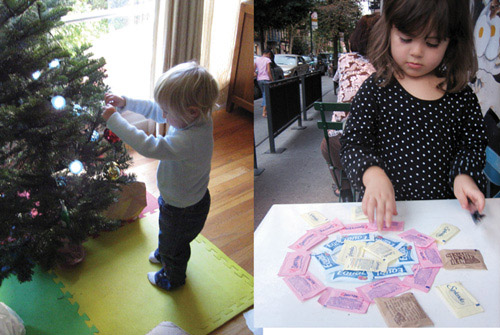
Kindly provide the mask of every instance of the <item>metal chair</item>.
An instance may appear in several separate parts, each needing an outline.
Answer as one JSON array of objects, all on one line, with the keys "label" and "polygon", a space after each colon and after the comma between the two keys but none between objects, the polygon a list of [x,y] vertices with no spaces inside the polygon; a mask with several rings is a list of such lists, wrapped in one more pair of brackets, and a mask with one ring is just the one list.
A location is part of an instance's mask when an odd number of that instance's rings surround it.
[{"label": "metal chair", "polygon": [[500,157],[489,145],[486,149],[486,162],[484,170],[485,175],[486,175],[488,180],[486,197],[489,198],[491,197],[496,198],[500,198],[500,190],[496,195],[492,196],[491,193],[491,184],[495,185],[500,186]]},{"label": "metal chair", "polygon": [[[350,199],[356,200],[356,193],[354,189],[348,190],[342,190],[342,181],[350,182],[343,170],[335,167],[331,158],[331,152],[329,142],[328,130],[342,130],[345,123],[345,119],[341,122],[326,121],[325,112],[342,111],[348,113],[351,105],[350,103],[338,103],[316,102],[314,104],[314,109],[320,111],[321,121],[317,121],[317,127],[322,130],[326,143],[328,154],[328,159],[327,163],[330,170],[336,186],[340,193],[339,202],[346,201]],[[338,172],[339,176],[338,178],[336,172]]]}]

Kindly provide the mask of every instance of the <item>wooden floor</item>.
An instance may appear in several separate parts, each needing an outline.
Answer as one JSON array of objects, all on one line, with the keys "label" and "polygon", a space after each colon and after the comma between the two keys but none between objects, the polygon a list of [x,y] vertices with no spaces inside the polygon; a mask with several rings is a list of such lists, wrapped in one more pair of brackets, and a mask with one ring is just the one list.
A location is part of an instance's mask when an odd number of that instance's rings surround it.
[{"label": "wooden floor", "polygon": [[[212,200],[210,212],[202,234],[218,247],[222,251],[253,276],[253,225],[254,195],[253,172],[253,115],[245,111],[236,111],[229,113],[222,110],[214,113],[214,150],[209,187]],[[159,192],[156,183],[156,169],[159,161],[146,158],[129,149],[134,164],[127,171],[136,174],[139,181],[145,182],[148,191],[158,198]],[[215,331],[211,334],[251,334],[246,325],[244,317],[240,314]]]}]

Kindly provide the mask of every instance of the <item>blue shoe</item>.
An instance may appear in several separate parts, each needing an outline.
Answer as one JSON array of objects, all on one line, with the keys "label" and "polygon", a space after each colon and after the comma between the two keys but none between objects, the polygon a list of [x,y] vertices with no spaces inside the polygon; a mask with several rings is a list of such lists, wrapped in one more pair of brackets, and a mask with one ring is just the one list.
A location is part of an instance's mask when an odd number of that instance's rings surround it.
[{"label": "blue shoe", "polygon": [[156,250],[150,253],[149,256],[149,260],[150,262],[156,264],[161,264],[160,257],[158,249],[156,249]]},{"label": "blue shoe", "polygon": [[182,284],[172,285],[172,283],[167,278],[163,268],[161,270],[155,273],[156,272],[150,272],[147,274],[149,282],[152,284],[168,291],[172,290],[185,284],[185,282],[181,283]]}]

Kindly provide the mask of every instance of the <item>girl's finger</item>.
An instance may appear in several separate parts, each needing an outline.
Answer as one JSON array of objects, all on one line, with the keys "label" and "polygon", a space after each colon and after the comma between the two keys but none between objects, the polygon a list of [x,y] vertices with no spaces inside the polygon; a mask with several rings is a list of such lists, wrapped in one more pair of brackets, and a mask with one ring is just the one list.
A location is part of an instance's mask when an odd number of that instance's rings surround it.
[{"label": "girl's finger", "polygon": [[385,205],[383,202],[379,201],[377,204],[377,208],[376,217],[378,230],[381,231],[383,227],[383,222],[386,214],[385,211]]},{"label": "girl's finger", "polygon": [[485,199],[483,195],[481,198],[480,196],[476,203],[476,206],[480,214],[481,213],[482,213],[484,209],[485,205]]},{"label": "girl's finger", "polygon": [[[485,202],[484,197],[484,195],[478,189],[477,191],[473,191],[466,195],[467,198],[470,199],[470,200],[475,208],[476,209],[481,213],[484,209]],[[469,209],[472,210],[471,206],[469,204]]]},{"label": "girl's finger", "polygon": [[365,216],[368,216],[367,201],[367,197],[364,197],[362,201],[362,210]]},{"label": "girl's finger", "polygon": [[369,221],[369,222],[373,223],[374,221],[374,213],[376,202],[375,200],[369,197],[366,200],[366,211],[365,215],[368,217]]},{"label": "girl's finger", "polygon": [[393,203],[389,202],[388,202],[386,206],[385,217],[385,221],[387,229],[388,228],[391,226],[392,222],[392,216],[396,211],[393,205]]},{"label": "girl's finger", "polygon": [[469,210],[469,206],[468,199],[464,192],[460,191],[457,191],[455,195],[460,204],[463,209]]}]

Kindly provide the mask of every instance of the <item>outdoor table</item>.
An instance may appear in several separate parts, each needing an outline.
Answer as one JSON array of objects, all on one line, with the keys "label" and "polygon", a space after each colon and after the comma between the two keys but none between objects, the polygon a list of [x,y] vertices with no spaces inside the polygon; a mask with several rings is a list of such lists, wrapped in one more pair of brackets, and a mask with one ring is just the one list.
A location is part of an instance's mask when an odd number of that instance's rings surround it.
[{"label": "outdoor table", "polygon": [[[473,223],[470,213],[463,209],[457,200],[400,201],[396,203],[399,215],[392,219],[405,222],[405,231],[414,228],[420,232],[429,235],[444,222],[458,227],[461,231],[444,245],[438,245],[439,250],[446,249],[479,249],[489,270],[448,270],[441,268],[430,291],[426,293],[415,289],[410,290],[436,327],[500,327],[500,199],[486,199],[485,216],[479,225]],[[255,276],[254,289],[255,326],[268,328],[275,327],[387,327],[375,303],[370,306],[366,314],[359,314],[325,308],[317,302],[319,295],[304,302],[300,301],[277,274],[287,253],[292,251],[289,246],[313,227],[302,218],[301,214],[313,211],[318,211],[329,219],[339,218],[343,224],[357,223],[351,220],[351,207],[361,205],[361,203],[324,203],[320,204],[293,204],[272,206],[255,233],[254,248],[255,259],[254,268]],[[450,283],[460,281],[482,306],[485,312],[459,319],[454,316],[437,292],[436,286]],[[326,282],[324,271],[315,259],[311,259],[308,271],[327,286],[354,291],[364,283]],[[320,250],[322,245],[333,239],[336,233],[310,251],[314,252]],[[396,237],[401,232],[381,232],[384,237]]]}]

